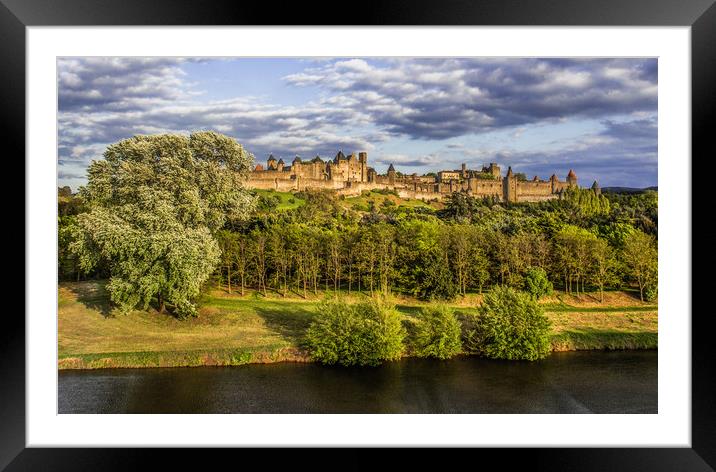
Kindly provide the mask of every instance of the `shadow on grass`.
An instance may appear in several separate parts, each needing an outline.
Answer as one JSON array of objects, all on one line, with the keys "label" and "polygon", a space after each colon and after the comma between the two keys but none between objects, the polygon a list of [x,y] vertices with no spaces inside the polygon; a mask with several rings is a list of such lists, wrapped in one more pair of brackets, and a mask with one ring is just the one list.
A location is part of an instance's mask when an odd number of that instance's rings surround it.
[{"label": "shadow on grass", "polygon": [[111,302],[109,294],[106,288],[106,282],[95,282],[91,283],[85,282],[83,283],[72,284],[68,286],[69,290],[75,295],[78,301],[88,308],[99,312],[104,318],[112,317],[113,306]]},{"label": "shadow on grass", "polygon": [[642,349],[658,349],[658,333],[654,332],[636,332],[589,328],[579,328],[560,332],[551,336],[553,347],[564,350],[619,350]]},{"label": "shadow on grass", "polygon": [[255,311],[264,321],[267,327],[275,332],[288,341],[297,346],[302,345],[306,331],[315,315],[315,309],[312,307],[304,307],[299,304],[294,305],[288,310],[285,305],[276,306],[267,301],[266,306],[259,306],[255,307]]}]

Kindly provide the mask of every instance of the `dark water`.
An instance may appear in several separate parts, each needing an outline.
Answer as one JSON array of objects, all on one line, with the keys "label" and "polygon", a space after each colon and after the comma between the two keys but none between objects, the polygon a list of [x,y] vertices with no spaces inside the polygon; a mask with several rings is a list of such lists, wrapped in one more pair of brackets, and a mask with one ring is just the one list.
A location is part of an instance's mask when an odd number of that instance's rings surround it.
[{"label": "dark water", "polygon": [[442,361],[413,359],[387,364],[377,368],[346,368],[290,363],[228,367],[171,368],[155,369],[117,369],[59,372],[59,413],[657,413],[657,351],[625,351],[621,352],[592,352],[556,353],[543,361],[531,362],[492,361],[471,357]]}]

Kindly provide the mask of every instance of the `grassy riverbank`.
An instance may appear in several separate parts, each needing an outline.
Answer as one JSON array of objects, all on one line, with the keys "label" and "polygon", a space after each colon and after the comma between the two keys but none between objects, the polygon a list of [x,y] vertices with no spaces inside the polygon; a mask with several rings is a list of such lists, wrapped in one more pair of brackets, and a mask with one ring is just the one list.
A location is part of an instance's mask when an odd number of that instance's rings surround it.
[{"label": "grassy riverbank", "polygon": [[[307,362],[311,359],[301,347],[302,337],[312,318],[319,296],[305,300],[297,296],[287,298],[270,294],[267,298],[252,292],[243,297],[217,289],[204,298],[199,317],[180,322],[167,314],[160,315],[154,310],[134,312],[114,317],[103,283],[91,281],[76,283],[61,283],[58,292],[58,340],[59,368],[154,367],[216,365],[232,365],[289,361]],[[562,295],[543,300],[545,310],[553,325],[552,344],[554,351],[598,349],[645,349],[657,347],[657,306],[643,303],[633,296],[622,292],[607,292],[603,304],[589,294],[578,298]],[[404,316],[404,322],[409,328],[423,303],[411,298],[396,297],[397,307]],[[459,316],[473,312],[480,299],[480,295],[469,295],[453,304]]]}]

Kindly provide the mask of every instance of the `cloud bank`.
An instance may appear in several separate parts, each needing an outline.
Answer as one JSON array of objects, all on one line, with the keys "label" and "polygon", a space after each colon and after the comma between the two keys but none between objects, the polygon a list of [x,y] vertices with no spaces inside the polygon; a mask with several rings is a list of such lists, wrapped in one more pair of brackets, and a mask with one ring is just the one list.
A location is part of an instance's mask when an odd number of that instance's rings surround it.
[{"label": "cloud bank", "polygon": [[[79,186],[89,161],[100,158],[107,145],[132,135],[212,129],[235,137],[262,162],[269,152],[286,157],[319,155],[332,156],[339,149],[369,151],[371,162],[379,166],[393,163],[423,173],[461,162],[499,162],[524,172],[544,174],[552,169],[563,171],[565,165],[607,184],[655,185],[656,174],[657,59],[404,59],[343,59],[303,62],[300,71],[278,77],[285,88],[307,98],[288,105],[266,96],[255,96],[238,89],[226,97],[207,99],[205,86],[184,67],[194,62],[211,63],[215,59],[157,58],[62,58],[58,60],[59,182]],[[546,144],[543,138],[532,147],[526,137],[537,127],[570,125],[579,122],[595,123],[590,129],[562,141]],[[490,138],[500,135],[503,139],[495,144]]]}]

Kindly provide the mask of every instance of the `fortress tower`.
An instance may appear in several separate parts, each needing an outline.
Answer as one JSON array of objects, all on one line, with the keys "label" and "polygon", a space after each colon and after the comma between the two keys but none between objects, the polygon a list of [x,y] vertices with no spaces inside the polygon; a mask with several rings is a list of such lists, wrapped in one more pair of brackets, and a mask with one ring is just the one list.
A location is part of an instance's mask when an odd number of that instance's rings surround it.
[{"label": "fortress tower", "polygon": [[367,153],[365,152],[359,152],[359,160],[361,172],[361,182],[367,182],[368,180],[368,172],[367,157]]},{"label": "fortress tower", "polygon": [[396,172],[394,167],[392,163],[389,166],[387,173],[388,177],[389,184],[394,185],[395,183],[396,176]]},{"label": "fortress tower", "polygon": [[271,155],[273,154],[269,155],[267,162],[267,169],[270,170],[276,170],[277,168],[277,162],[273,155]]},{"label": "fortress tower", "polygon": [[566,179],[568,184],[571,186],[577,186],[577,177],[573,170],[571,169],[570,169]]},{"label": "fortress tower", "polygon": [[488,169],[489,173],[496,179],[497,179],[501,178],[501,170],[499,166],[495,163],[490,163]]},{"label": "fortress tower", "polygon": [[515,176],[512,171],[511,166],[509,166],[506,176],[503,180],[503,198],[505,202],[517,202],[517,180]]}]

